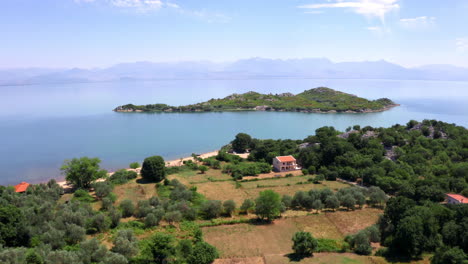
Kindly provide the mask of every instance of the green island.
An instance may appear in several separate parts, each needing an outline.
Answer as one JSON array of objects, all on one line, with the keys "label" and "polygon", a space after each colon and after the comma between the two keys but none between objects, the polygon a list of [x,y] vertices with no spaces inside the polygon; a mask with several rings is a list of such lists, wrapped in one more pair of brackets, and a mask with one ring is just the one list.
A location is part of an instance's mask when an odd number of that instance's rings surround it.
[{"label": "green island", "polygon": [[171,106],[164,104],[156,104],[140,105],[128,104],[119,106],[113,110],[117,112],[201,112],[224,111],[280,111],[299,112],[322,113],[363,113],[378,112],[387,110],[399,105],[387,98],[383,98],[372,101],[349,94],[324,87],[313,88],[296,95],[290,93],[276,94],[262,94],[255,92],[249,92],[242,94],[233,94],[222,99],[212,99],[208,101],[191,105],[183,106]]},{"label": "green island", "polygon": [[[169,263],[192,264],[228,264],[235,263],[258,264],[280,264],[351,263],[372,264],[403,263],[422,264],[467,263],[468,245],[468,203],[446,203],[448,194],[468,197],[468,132],[466,128],[434,120],[426,120],[383,128],[353,126],[341,132],[331,127],[323,127],[307,138],[294,140],[256,139],[241,132],[228,144],[210,156],[197,155],[169,163],[159,156],[147,157],[142,164],[133,161],[129,167],[110,173],[100,168],[98,158],[83,157],[66,160],[61,168],[67,182],[65,186],[52,180],[47,183],[30,185],[25,191],[9,186],[0,186],[0,263],[15,264],[90,264],[94,263],[125,264]],[[274,172],[272,164],[277,157],[294,158],[301,167],[291,171]]]}]

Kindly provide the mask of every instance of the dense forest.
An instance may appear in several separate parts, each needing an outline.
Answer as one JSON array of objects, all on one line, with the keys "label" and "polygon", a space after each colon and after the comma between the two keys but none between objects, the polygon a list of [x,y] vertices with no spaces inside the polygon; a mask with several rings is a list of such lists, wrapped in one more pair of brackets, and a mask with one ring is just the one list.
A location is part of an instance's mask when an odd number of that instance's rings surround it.
[{"label": "dense forest", "polygon": [[164,104],[137,105],[129,104],[117,107],[114,111],[121,112],[187,112],[230,111],[249,110],[272,111],[316,112],[365,112],[382,111],[397,105],[394,102],[386,98],[371,101],[357,96],[337,91],[324,87],[307,90],[296,95],[290,93],[276,94],[262,94],[255,92],[250,92],[242,94],[234,94],[221,99],[212,99],[206,102],[190,105],[177,107]]}]

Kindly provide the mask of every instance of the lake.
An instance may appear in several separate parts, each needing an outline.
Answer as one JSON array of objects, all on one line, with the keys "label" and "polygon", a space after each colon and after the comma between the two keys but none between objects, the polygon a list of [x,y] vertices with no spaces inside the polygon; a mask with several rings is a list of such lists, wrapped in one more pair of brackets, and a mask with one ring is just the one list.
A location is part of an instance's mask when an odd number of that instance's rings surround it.
[{"label": "lake", "polygon": [[[127,167],[130,162],[140,161],[151,155],[160,155],[169,160],[217,149],[231,141],[238,132],[246,132],[257,138],[284,138],[302,139],[314,133],[315,129],[324,126],[333,126],[341,130],[356,124],[363,126],[387,127],[398,123],[405,124],[410,120],[435,119],[468,127],[468,82],[365,80],[270,79],[266,80],[185,80],[134,82],[59,84],[0,87],[0,159],[0,185],[14,184],[24,181],[35,183],[51,178],[61,178],[59,168],[65,159],[84,156],[99,157],[104,168],[111,170]],[[188,113],[115,113],[111,110],[119,105],[130,103],[138,104],[165,103],[172,105],[183,105],[226,96],[233,93],[243,93],[251,90],[263,93],[301,92],[319,86],[325,86],[371,99],[387,97],[402,105],[387,112],[360,114],[327,114],[305,113],[263,112]]]}]

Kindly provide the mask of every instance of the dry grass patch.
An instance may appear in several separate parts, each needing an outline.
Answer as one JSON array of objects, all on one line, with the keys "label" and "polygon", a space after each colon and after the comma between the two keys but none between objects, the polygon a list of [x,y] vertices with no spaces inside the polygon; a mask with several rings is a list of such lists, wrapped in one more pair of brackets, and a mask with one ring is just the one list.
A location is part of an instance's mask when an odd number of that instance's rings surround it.
[{"label": "dry grass patch", "polygon": [[326,217],[337,227],[341,234],[346,235],[358,232],[358,231],[363,229],[376,223],[379,217],[379,215],[383,214],[383,210],[379,209],[371,208],[364,208],[364,209],[352,211],[339,211],[332,213],[325,213]]},{"label": "dry grass patch", "polygon": [[213,262],[213,264],[265,264],[264,259],[261,257],[253,257],[251,258],[241,258],[223,259],[218,259]]},{"label": "dry grass patch", "polygon": [[355,232],[373,224],[377,221],[378,215],[383,211],[375,209],[364,209],[352,212],[342,212],[326,213],[286,218],[275,220],[272,224],[262,225],[241,224],[225,226],[205,227],[203,230],[206,241],[217,247],[220,251],[223,258],[228,258],[259,257],[265,255],[280,254],[284,255],[290,253],[292,244],[291,239],[294,233],[298,231],[307,231],[312,233],[315,238],[343,239],[346,234]]},{"label": "dry grass patch", "polygon": [[199,184],[195,184],[198,192],[202,194],[208,199],[215,200],[219,200],[223,201],[233,199],[239,207],[245,199],[250,197],[241,189],[236,189],[235,182],[229,181],[224,182],[210,182]]},{"label": "dry grass patch", "polygon": [[138,183],[138,178],[127,183],[120,185],[115,185],[113,192],[117,195],[118,198],[115,204],[119,204],[122,200],[128,199],[135,203],[140,200],[144,200],[157,195],[155,185],[155,183]]},{"label": "dry grass patch", "polygon": [[377,257],[361,256],[350,253],[315,253],[313,257],[305,258],[298,262],[294,261],[290,261],[288,257],[280,255],[270,255],[265,256],[266,264],[285,264],[289,263],[312,264],[331,264],[329,263],[338,264],[381,264],[388,263],[382,258]]}]

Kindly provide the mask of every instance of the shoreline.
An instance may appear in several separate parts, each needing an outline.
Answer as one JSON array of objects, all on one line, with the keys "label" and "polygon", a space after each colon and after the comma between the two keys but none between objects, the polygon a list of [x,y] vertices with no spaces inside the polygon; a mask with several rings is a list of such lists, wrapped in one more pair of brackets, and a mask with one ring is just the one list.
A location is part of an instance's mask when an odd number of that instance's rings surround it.
[{"label": "shoreline", "polygon": [[[188,156],[190,157],[186,157],[174,160],[165,161],[166,167],[171,167],[182,166],[184,161],[193,160],[193,156]],[[57,184],[61,186],[64,190],[69,190],[73,188],[72,184],[67,184],[67,182],[64,178],[59,180],[60,179],[55,178],[51,178],[46,181],[39,182],[44,184],[53,179],[57,180]],[[212,151],[200,154],[197,156],[204,159],[218,155],[219,151],[220,150],[214,150],[216,151]],[[136,172],[139,173],[141,169],[141,167],[135,169],[127,168],[123,168],[123,169]],[[108,171],[107,176],[111,176],[116,171]],[[96,182],[101,182],[106,180],[101,178],[102,179],[97,179]]]},{"label": "shoreline", "polygon": [[291,111],[279,109],[274,109],[274,108],[266,110],[264,109],[258,109],[254,108],[250,109],[241,109],[243,108],[235,109],[216,110],[210,111],[197,110],[191,111],[174,111],[176,110],[147,111],[136,109],[118,109],[119,107],[116,108],[112,111],[119,113],[212,113],[235,112],[279,112],[302,113],[306,113],[329,114],[356,114],[373,113],[377,113],[387,111],[402,105],[398,104],[392,104],[379,109],[370,109],[348,110],[344,111],[330,110],[324,110],[316,109],[295,111]]}]

